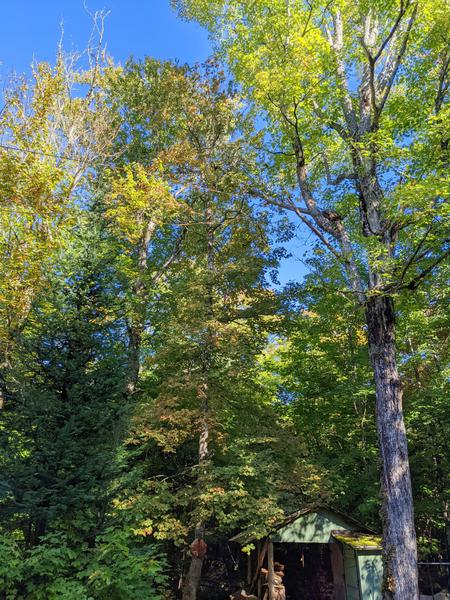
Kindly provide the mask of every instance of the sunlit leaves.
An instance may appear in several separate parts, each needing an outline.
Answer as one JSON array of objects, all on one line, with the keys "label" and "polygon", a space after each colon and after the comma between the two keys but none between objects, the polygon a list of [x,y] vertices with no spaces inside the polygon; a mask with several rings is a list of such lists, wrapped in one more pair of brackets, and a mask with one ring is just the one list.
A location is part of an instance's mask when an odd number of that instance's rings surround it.
[{"label": "sunlit leaves", "polygon": [[128,164],[123,167],[123,172],[110,172],[106,175],[110,183],[110,190],[106,196],[105,202],[106,208],[105,215],[114,225],[118,234],[131,244],[136,244],[142,236],[144,223],[150,221],[157,227],[167,224],[179,208],[179,205],[169,189],[169,185],[159,173],[157,168],[153,172],[139,164]]},{"label": "sunlit leaves", "polygon": [[[282,0],[247,2],[241,1],[204,3],[196,0],[174,2],[185,17],[197,19],[210,30],[223,58],[243,87],[260,121],[266,121],[264,143],[278,156],[265,158],[270,165],[262,169],[273,184],[291,196],[295,177],[294,140],[297,135],[302,143],[309,184],[320,207],[334,207],[343,217],[359,259],[365,268],[378,270],[381,275],[379,287],[391,288],[402,267],[416,261],[415,244],[423,228],[446,220],[442,199],[448,198],[448,109],[449,61],[448,40],[449,6],[445,1],[381,2],[377,0],[344,1],[329,3]],[[371,241],[360,235],[361,225],[356,186],[344,177],[337,186],[331,183],[336,176],[354,171],[360,179],[370,167],[384,197],[378,217],[388,232]],[[435,257],[439,256],[445,233],[439,224],[435,237],[427,247]],[[353,203],[342,199],[349,189],[355,193]],[[388,244],[387,237],[396,239]]]},{"label": "sunlit leaves", "polygon": [[[1,340],[3,353],[7,352],[10,339],[22,326],[29,312],[33,299],[46,287],[46,276],[53,266],[74,222],[74,215],[80,202],[87,172],[108,150],[114,134],[107,117],[108,113],[92,73],[76,71],[73,64],[67,64],[61,54],[55,67],[43,62],[34,66],[32,82],[20,82],[6,91],[5,106],[0,118],[0,132],[2,136],[2,145],[0,149],[0,235],[1,251],[0,288]],[[83,77],[92,83],[87,93],[72,97],[73,88]]]}]

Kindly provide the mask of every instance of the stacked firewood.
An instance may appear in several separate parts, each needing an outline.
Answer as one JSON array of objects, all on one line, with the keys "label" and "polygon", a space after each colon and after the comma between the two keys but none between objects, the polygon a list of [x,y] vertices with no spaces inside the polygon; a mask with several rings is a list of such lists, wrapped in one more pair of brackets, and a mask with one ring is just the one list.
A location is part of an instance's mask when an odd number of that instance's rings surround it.
[{"label": "stacked firewood", "polygon": [[[270,598],[270,600],[286,600],[286,592],[285,587],[283,583],[284,573],[284,565],[274,561],[273,590],[273,598]],[[261,572],[265,577],[268,582],[268,570],[263,568],[262,567]],[[269,590],[267,589],[264,595],[263,600],[269,599]]]}]

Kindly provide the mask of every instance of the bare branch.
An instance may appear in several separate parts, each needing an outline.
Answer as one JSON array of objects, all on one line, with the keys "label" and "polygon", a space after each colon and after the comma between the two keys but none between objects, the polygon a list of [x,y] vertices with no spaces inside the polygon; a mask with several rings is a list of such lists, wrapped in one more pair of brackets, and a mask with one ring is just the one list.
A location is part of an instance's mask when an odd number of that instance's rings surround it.
[{"label": "bare branch", "polygon": [[352,134],[356,133],[357,127],[357,123],[346,75],[344,63],[343,50],[343,22],[339,9],[334,16],[333,14],[334,37],[327,27],[327,34],[329,42],[334,52],[336,63],[336,72],[340,89],[342,93],[342,107],[348,129]]},{"label": "bare branch", "polygon": [[384,71],[380,76],[378,86],[379,91],[382,96],[377,108],[377,120],[384,107],[387,100],[394,81],[406,50],[410,34],[417,14],[418,7],[415,3],[413,11],[408,23],[399,51],[393,59],[391,65],[387,64]]},{"label": "bare branch", "polygon": [[314,8],[312,4],[313,3],[307,2],[309,9],[306,21],[301,35],[302,35],[302,38],[307,33],[309,24],[313,14],[313,10]]},{"label": "bare branch", "polygon": [[62,154],[56,154],[48,152],[33,150],[29,148],[22,148],[15,146],[4,144],[0,144],[0,148],[5,149],[3,150],[18,152],[40,156],[55,158],[59,160],[65,160],[73,162],[80,164],[81,160],[78,158],[69,157]]},{"label": "bare branch", "polygon": [[364,18],[364,32],[361,44],[367,56],[367,62],[363,66],[363,72],[361,84],[359,88],[360,104],[360,121],[359,128],[361,133],[368,131],[370,127],[371,107],[374,111],[376,108],[375,78],[375,61],[372,55],[372,50],[376,43],[378,28],[373,18],[371,9]]},{"label": "bare branch", "polygon": [[[291,118],[284,106],[279,105],[269,98],[272,103],[277,107],[285,121],[293,129],[293,144],[296,162],[296,173],[302,199],[307,209],[299,207],[291,198],[285,200],[266,196],[266,201],[279,207],[294,212],[300,219],[316,236],[323,244],[345,267],[354,293],[356,293],[360,302],[364,302],[365,297],[361,280],[357,268],[349,238],[340,216],[336,212],[319,209],[309,184],[305,157],[297,111],[300,101],[293,99],[293,113]],[[347,179],[356,179],[356,175],[346,173],[336,178],[336,185]],[[330,235],[341,247],[342,253],[336,250],[333,244],[327,239],[326,234]],[[348,137],[343,127],[337,127],[348,142]],[[338,21],[337,28],[338,33],[341,26]],[[338,38],[338,48],[342,38]]]},{"label": "bare branch", "polygon": [[395,21],[388,35],[382,43],[377,53],[373,58],[374,62],[378,60],[383,53],[385,49],[395,34],[400,24],[400,23],[408,9],[411,4],[410,0],[400,0],[400,5],[399,12]]},{"label": "bare branch", "polygon": [[262,199],[268,204],[276,206],[283,209],[291,211],[296,213],[298,211],[306,215],[313,216],[310,210],[297,206],[293,199],[289,197],[285,198],[281,198],[278,196],[268,193],[261,189],[251,187],[248,192],[251,196]]},{"label": "bare branch", "polygon": [[432,224],[430,224],[422,238],[418,244],[416,248],[409,259],[406,263],[403,269],[402,273],[400,277],[400,282],[403,282],[407,272],[419,253],[432,229]]},{"label": "bare branch", "polygon": [[327,183],[330,185],[336,186],[347,180],[355,181],[357,177],[355,173],[342,173],[333,178],[328,178],[327,176]]},{"label": "bare branch", "polygon": [[330,185],[336,186],[347,180],[354,180],[358,179],[356,173],[342,173],[334,177],[331,176],[331,172],[327,157],[324,153],[322,156],[326,177],[327,184]]},{"label": "bare branch", "polygon": [[325,125],[335,130],[344,141],[348,142],[349,138],[349,134],[345,128],[342,124],[332,120],[330,120],[329,116],[319,107],[316,101],[313,101],[313,108],[316,115],[323,121]]},{"label": "bare branch", "polygon": [[342,257],[341,255],[326,238],[318,228],[308,219],[305,216],[302,212],[296,210],[294,211],[301,220],[318,238],[337,259],[342,263]]}]

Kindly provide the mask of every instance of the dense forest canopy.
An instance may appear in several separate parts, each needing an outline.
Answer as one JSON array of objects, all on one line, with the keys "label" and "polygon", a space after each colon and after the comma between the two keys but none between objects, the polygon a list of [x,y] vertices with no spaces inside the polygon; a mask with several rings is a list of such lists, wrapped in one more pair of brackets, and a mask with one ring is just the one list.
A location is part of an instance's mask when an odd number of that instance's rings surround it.
[{"label": "dense forest canopy", "polygon": [[[0,123],[0,594],[5,600],[226,599],[243,581],[227,539],[245,529],[250,539],[265,536],[284,514],[309,506],[330,505],[384,534],[384,598],[416,600],[419,588],[445,587],[445,568],[417,574],[417,562],[449,562],[450,404],[448,390],[448,322],[449,8],[445,0],[303,2],[299,0],[181,0],[173,4],[183,18],[197,19],[211,31],[218,54],[204,65],[188,66],[146,57],[119,65],[105,55],[101,34],[80,59],[59,49],[53,64],[35,63],[31,79],[14,80],[4,94]],[[281,287],[277,275],[298,230],[316,240],[306,260],[307,275]],[[104,31],[101,13],[94,31]]]}]

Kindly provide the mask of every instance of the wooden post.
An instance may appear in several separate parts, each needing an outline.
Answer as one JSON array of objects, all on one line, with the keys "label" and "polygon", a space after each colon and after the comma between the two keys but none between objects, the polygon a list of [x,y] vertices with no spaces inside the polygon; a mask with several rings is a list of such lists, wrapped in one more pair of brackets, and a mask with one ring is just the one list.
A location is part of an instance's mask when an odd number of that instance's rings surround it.
[{"label": "wooden post", "polygon": [[346,598],[345,577],[344,560],[342,552],[339,545],[336,543],[330,543],[329,546],[334,586],[335,596],[335,600],[345,600]]},{"label": "wooden post", "polygon": [[252,553],[251,551],[248,555],[247,570],[247,585],[250,585],[252,581]]},{"label": "wooden post", "polygon": [[259,540],[256,543],[256,562],[254,578],[252,578],[252,584],[249,589],[249,592],[252,593],[256,584],[256,593],[258,600],[260,600],[260,589],[259,582],[260,578],[258,576],[259,557],[260,557],[261,544]]},{"label": "wooden post", "polygon": [[274,577],[274,556],[273,543],[269,538],[268,545],[268,554],[267,552],[268,558],[268,600],[275,600]]},{"label": "wooden post", "polygon": [[260,571],[264,561],[265,556],[267,552],[267,548],[268,546],[267,541],[260,552],[259,548],[260,548],[259,542],[257,546],[258,550],[257,564],[256,569],[254,574],[252,583],[250,589],[250,593],[252,592],[256,584],[258,583],[258,591],[259,589],[259,585],[261,580],[260,577]]}]

